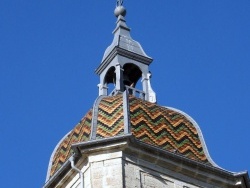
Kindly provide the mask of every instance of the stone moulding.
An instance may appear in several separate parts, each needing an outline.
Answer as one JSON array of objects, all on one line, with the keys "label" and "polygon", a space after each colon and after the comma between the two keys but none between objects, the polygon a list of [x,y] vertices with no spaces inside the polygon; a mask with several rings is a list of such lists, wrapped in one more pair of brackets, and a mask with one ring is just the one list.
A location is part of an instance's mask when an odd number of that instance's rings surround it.
[{"label": "stone moulding", "polygon": [[[148,168],[146,164],[151,164],[152,168],[155,166],[161,166],[162,169],[166,169],[165,172],[171,171],[175,173],[172,174],[173,178],[178,178],[178,174],[181,174],[191,179],[189,180],[195,179],[199,182],[204,185],[212,185],[216,187],[235,187],[236,182],[244,182],[248,186],[248,172],[235,173],[229,172],[217,167],[216,167],[192,160],[184,156],[173,153],[159,148],[151,145],[146,144],[136,139],[131,133],[127,135],[114,137],[73,144],[72,148],[76,157],[76,162],[84,160],[88,161],[88,158],[93,155],[110,152],[110,153],[120,151],[124,154],[122,155],[123,160],[140,166],[142,168]],[[55,173],[45,185],[44,188],[51,188],[58,184],[60,184],[60,180],[65,179],[65,176],[71,176],[76,173],[72,172],[69,162],[67,161],[60,170]]]}]

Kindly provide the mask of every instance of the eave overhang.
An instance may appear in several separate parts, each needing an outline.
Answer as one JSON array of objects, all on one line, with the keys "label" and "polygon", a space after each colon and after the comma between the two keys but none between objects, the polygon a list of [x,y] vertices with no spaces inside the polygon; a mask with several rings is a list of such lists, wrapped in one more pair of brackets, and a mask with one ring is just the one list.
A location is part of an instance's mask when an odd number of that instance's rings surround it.
[{"label": "eave overhang", "polygon": [[118,46],[115,46],[105,59],[102,62],[95,71],[96,74],[100,75],[102,72],[116,56],[120,55],[120,56],[128,58],[139,62],[147,65],[151,65],[150,64],[153,60],[152,58],[141,55],[125,49]]},{"label": "eave overhang", "polygon": [[81,157],[76,154],[75,153],[73,157],[72,155],[71,158],[67,160],[53,176],[47,181],[43,187],[44,188],[54,188],[67,174],[71,169],[71,163],[70,161],[72,157],[76,158],[75,159],[76,164],[79,160],[80,158]]},{"label": "eave overhang", "polygon": [[[74,156],[76,159],[76,164],[82,157],[84,158],[88,157],[88,155],[95,152],[106,151],[108,148],[113,149],[117,149],[128,152],[132,153],[135,155],[146,155],[150,154],[152,156],[157,157],[157,160],[153,161],[153,164],[161,160],[158,159],[167,160],[168,162],[168,167],[174,169],[174,168],[178,169],[178,172],[190,171],[190,176],[194,176],[194,178],[198,178],[199,174],[211,174],[218,179],[214,181],[218,181],[222,179],[236,181],[239,179],[243,179],[246,188],[250,188],[248,172],[246,171],[238,173],[229,172],[223,169],[192,160],[177,153],[170,152],[159,148],[152,145],[146,144],[138,140],[131,134],[126,134],[128,135],[119,136],[97,140],[79,143],[74,144],[71,146],[74,152]],[[46,183],[42,188],[52,188],[59,183],[61,179],[71,171],[70,158]],[[139,151],[145,153],[135,153]]]}]

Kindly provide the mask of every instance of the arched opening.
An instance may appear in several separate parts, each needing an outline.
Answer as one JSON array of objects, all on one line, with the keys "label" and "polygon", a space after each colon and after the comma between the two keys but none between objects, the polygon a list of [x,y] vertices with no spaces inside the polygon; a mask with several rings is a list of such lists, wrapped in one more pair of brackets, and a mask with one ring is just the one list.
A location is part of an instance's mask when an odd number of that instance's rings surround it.
[{"label": "arched opening", "polygon": [[108,89],[107,89],[108,91],[107,92],[108,94],[112,92],[115,88],[116,78],[115,67],[110,67],[105,76],[105,81],[104,83]]},{"label": "arched opening", "polygon": [[145,94],[142,89],[142,84],[137,84],[137,83],[142,76],[142,72],[138,66],[134,64],[128,63],[129,64],[125,64],[123,68],[123,79],[124,89],[126,89],[129,93],[130,94],[143,99],[145,98]]},{"label": "arched opening", "polygon": [[124,65],[123,70],[124,70],[123,73],[123,82],[125,86],[135,87],[138,81],[141,77],[142,76],[142,72],[139,67],[131,63],[128,63]]}]

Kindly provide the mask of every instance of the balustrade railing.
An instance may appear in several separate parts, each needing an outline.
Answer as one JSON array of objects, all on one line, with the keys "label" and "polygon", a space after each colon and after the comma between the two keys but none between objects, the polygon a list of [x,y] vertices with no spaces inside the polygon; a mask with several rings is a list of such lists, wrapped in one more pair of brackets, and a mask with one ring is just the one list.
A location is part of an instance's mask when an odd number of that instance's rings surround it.
[{"label": "balustrade railing", "polygon": [[[132,95],[141,99],[145,100],[145,92],[129,86],[125,86],[126,91],[131,95]],[[110,96],[114,96],[118,94],[119,93],[121,93],[115,89],[108,95]]]}]

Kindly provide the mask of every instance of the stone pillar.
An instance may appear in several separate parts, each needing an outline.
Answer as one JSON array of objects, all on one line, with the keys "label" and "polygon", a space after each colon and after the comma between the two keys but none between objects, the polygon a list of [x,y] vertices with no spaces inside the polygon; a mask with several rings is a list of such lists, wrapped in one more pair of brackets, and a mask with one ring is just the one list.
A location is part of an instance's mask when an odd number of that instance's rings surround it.
[{"label": "stone pillar", "polygon": [[145,75],[144,73],[142,76],[142,82],[143,90],[145,93],[145,100],[150,101],[148,102],[156,103],[156,94],[153,90],[151,86],[150,80],[151,74],[152,73],[148,73]]},{"label": "stone pillar", "polygon": [[115,71],[116,75],[116,83],[115,87],[117,91],[124,91],[123,76],[123,69],[122,69],[120,64],[118,63],[117,62]]},{"label": "stone pillar", "polygon": [[108,90],[107,86],[100,83],[100,84],[97,85],[99,89],[99,96],[104,95],[106,96],[108,91]]}]

